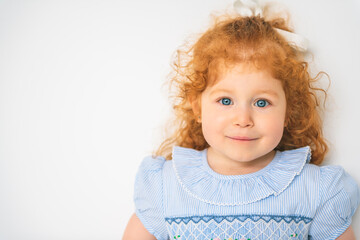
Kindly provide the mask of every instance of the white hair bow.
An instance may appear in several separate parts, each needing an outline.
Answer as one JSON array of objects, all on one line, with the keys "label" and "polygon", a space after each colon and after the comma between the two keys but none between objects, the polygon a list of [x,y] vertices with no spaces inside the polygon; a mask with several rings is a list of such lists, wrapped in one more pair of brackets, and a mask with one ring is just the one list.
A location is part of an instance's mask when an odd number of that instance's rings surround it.
[{"label": "white hair bow", "polygon": [[[258,16],[263,17],[263,9],[262,7],[257,0],[235,0],[233,5],[236,12],[240,15],[244,17]],[[275,30],[287,40],[290,45],[291,45],[298,50],[304,52],[306,52],[308,48],[308,40],[304,37],[298,34],[297,34],[287,31],[281,29],[275,28]]]}]

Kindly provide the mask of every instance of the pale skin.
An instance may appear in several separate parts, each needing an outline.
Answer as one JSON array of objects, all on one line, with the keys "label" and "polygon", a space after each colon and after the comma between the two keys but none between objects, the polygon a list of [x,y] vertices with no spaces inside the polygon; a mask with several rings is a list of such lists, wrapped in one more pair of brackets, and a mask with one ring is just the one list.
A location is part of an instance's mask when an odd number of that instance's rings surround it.
[{"label": "pale skin", "polygon": [[[271,162],[275,154],[274,149],[282,137],[283,129],[286,124],[285,119],[286,99],[282,86],[278,80],[273,78],[267,72],[254,70],[247,65],[240,65],[226,72],[214,86],[208,87],[202,94],[200,103],[194,100],[191,104],[195,115],[200,116],[198,121],[202,123],[204,136],[210,146],[208,150],[208,163],[213,170],[221,174],[228,175],[238,175],[252,173],[258,171]],[[152,240],[157,239],[147,231],[137,216],[133,214],[130,219],[124,234],[123,240]],[[354,240],[355,236],[351,226],[337,239],[344,240]],[[234,141],[233,138],[238,136],[247,137],[254,140],[242,142],[238,140]],[[245,89],[241,86],[247,86]]]},{"label": "pale skin", "polygon": [[123,240],[156,240],[156,239],[153,235],[149,233],[143,225],[140,220],[136,215],[137,214],[133,214],[130,219],[124,233]]},{"label": "pale skin", "polygon": [[[151,234],[147,231],[139,219],[134,213],[131,217],[127,226],[122,240],[156,240],[156,238]],[[350,226],[342,235],[337,238],[337,240],[356,240],[352,227]]]},{"label": "pale skin", "polygon": [[[285,93],[280,81],[274,78],[266,71],[260,71],[256,69],[251,65],[238,63],[235,67],[225,68],[218,77],[214,85],[210,85],[201,93],[201,98],[196,101],[192,105],[195,115],[201,116],[198,120],[201,124],[204,137],[210,146],[207,153],[207,159],[210,166],[215,172],[225,175],[241,175],[255,172],[265,167],[271,162],[275,155],[275,148],[281,140],[285,123],[286,101]],[[246,138],[251,140],[237,140]]]}]

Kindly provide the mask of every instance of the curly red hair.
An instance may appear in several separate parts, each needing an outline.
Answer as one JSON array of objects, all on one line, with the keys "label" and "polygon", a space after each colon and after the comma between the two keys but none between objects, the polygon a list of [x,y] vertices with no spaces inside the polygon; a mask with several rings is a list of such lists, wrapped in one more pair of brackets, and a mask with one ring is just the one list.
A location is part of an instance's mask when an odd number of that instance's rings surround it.
[{"label": "curly red hair", "polygon": [[320,91],[327,95],[326,90],[313,86],[323,72],[321,72],[312,78],[309,73],[308,63],[304,59],[303,54],[283,38],[274,28],[290,31],[284,19],[280,18],[267,21],[259,16],[249,17],[229,17],[224,20],[219,20],[191,46],[185,46],[185,50],[178,50],[173,66],[174,74],[170,79],[170,89],[172,93],[173,107],[175,119],[169,122],[169,126],[174,128],[173,133],[160,145],[154,155],[163,155],[167,159],[171,159],[171,149],[175,145],[200,150],[209,147],[202,133],[201,123],[196,120],[197,115],[194,111],[192,103],[196,102],[209,84],[213,84],[219,74],[224,70],[223,65],[227,66],[247,62],[260,69],[269,71],[275,78],[281,81],[285,92],[287,105],[284,130],[282,139],[275,149],[280,151],[298,148],[309,145],[312,151],[312,157],[311,162],[315,164],[321,164],[328,149],[327,145],[322,132],[322,127],[320,99],[315,92]]}]

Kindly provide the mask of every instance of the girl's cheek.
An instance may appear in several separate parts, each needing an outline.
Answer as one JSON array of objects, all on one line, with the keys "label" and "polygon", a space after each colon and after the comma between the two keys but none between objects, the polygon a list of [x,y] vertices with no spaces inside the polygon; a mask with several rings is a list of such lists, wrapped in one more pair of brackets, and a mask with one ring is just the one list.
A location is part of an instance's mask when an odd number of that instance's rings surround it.
[{"label": "girl's cheek", "polygon": [[271,120],[267,122],[266,126],[263,126],[268,129],[273,133],[274,137],[279,138],[281,138],[283,134],[284,126],[284,122],[282,118],[276,117]]},{"label": "girl's cheek", "polygon": [[225,122],[228,117],[227,117],[226,113],[223,112],[218,110],[214,110],[216,111],[211,111],[208,115],[207,119],[212,122],[215,123],[219,124],[220,123]]}]

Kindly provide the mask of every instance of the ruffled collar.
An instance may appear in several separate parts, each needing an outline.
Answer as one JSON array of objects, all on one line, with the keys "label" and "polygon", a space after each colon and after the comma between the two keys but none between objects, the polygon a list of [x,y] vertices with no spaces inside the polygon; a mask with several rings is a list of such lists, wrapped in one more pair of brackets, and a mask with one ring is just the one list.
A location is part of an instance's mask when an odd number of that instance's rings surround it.
[{"label": "ruffled collar", "polygon": [[229,206],[249,204],[263,199],[272,195],[278,195],[284,191],[291,183],[296,176],[300,174],[305,164],[310,161],[311,155],[311,148],[308,146],[292,150],[281,151],[277,151],[274,158],[271,163],[264,168],[256,172],[243,175],[221,175],[212,170],[208,164],[207,159],[207,149],[201,151],[177,146],[173,148],[172,157],[173,155],[172,163],[178,180],[183,189],[191,196],[201,201],[215,205]]}]

